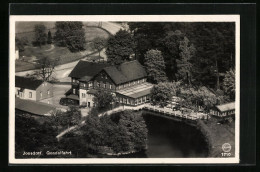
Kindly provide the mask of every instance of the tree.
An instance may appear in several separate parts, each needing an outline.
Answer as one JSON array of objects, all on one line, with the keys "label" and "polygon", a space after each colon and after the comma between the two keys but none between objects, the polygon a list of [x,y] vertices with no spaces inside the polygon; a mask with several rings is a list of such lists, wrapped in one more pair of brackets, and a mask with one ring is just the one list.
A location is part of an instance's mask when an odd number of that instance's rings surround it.
[{"label": "tree", "polygon": [[96,153],[99,151],[98,147],[104,145],[104,136],[105,136],[103,132],[102,126],[101,126],[99,117],[94,115],[89,115],[86,117],[85,124],[87,124],[82,127],[83,135],[83,136],[86,141],[87,148],[88,148],[90,152]]},{"label": "tree", "polygon": [[54,39],[59,46],[66,46],[72,52],[76,52],[81,51],[85,49],[85,45],[86,41],[85,38],[85,33],[82,22],[56,22],[55,25],[56,30],[55,34]]},{"label": "tree", "polygon": [[119,122],[119,126],[126,129],[126,133],[130,133],[127,135],[131,138],[129,138],[133,148],[138,151],[146,149],[148,137],[148,132],[146,124],[141,114],[136,113],[133,111],[125,111],[121,114]]},{"label": "tree", "polygon": [[68,121],[69,125],[76,125],[80,124],[81,120],[81,112],[78,107],[74,106],[69,106],[69,108],[65,114],[66,114],[66,117],[67,115],[69,119]]},{"label": "tree", "polygon": [[24,46],[28,45],[29,43],[29,42],[27,38],[28,37],[20,37],[22,38],[15,37],[15,45],[17,49],[21,52],[24,51]]},{"label": "tree", "polygon": [[49,29],[48,34],[47,43],[50,44],[52,43],[52,35]]},{"label": "tree", "polygon": [[166,74],[165,71],[165,65],[164,60],[162,56],[161,51],[157,50],[150,50],[146,52],[145,57],[144,64],[146,68],[146,70],[148,74],[148,78],[151,82],[156,83],[163,82],[167,80]]},{"label": "tree", "polygon": [[81,114],[80,110],[77,107],[73,106],[69,106],[69,108],[66,112],[58,111],[57,111],[51,115],[48,121],[54,126],[56,126],[56,129],[59,129],[59,127],[65,127],[70,128],[68,127],[80,124],[81,120]]},{"label": "tree", "polygon": [[232,100],[236,99],[235,98],[235,71],[234,69],[230,69],[230,70],[226,72],[224,79],[223,85],[225,92],[229,95]]},{"label": "tree", "polygon": [[181,52],[180,47],[180,43],[183,39],[184,38],[184,34],[179,30],[174,30],[176,31],[166,31],[166,35],[167,34],[161,41],[161,48],[163,53],[166,66],[166,73],[168,77],[171,80],[175,80],[176,82],[177,78],[176,74],[177,72],[177,64],[176,60],[179,59],[180,59],[180,54]]},{"label": "tree", "polygon": [[134,51],[135,49],[135,55],[141,64],[144,64],[144,56],[147,51],[151,49],[157,49],[162,51],[161,45],[161,39],[165,36],[164,27],[164,23],[158,22],[130,22],[128,23],[130,31],[133,33],[133,37],[136,45]]},{"label": "tree", "polygon": [[166,106],[168,103],[168,102],[172,100],[172,96],[176,95],[177,89],[176,84],[174,83],[161,82],[153,87],[151,91],[151,102],[155,105],[160,105],[162,107]]},{"label": "tree", "polygon": [[178,77],[178,79],[185,80],[186,80],[188,84],[191,84],[191,78],[192,68],[191,59],[193,56],[195,52],[195,48],[192,43],[191,45],[189,39],[186,37],[184,37],[183,41],[180,41],[180,43],[179,48],[181,52],[180,53],[180,59],[175,60],[177,61],[178,73],[177,71]]},{"label": "tree", "polygon": [[101,57],[100,54],[101,50],[106,46],[106,39],[101,37],[97,37],[93,39],[92,42],[92,48],[97,51],[99,52],[99,57]]},{"label": "tree", "polygon": [[235,58],[232,58],[232,54],[234,54],[235,50],[235,45],[234,47],[235,39],[235,27],[234,23],[230,22],[220,23],[204,23],[191,23],[191,30],[185,33],[196,48],[196,55],[192,58],[193,64],[193,75],[196,80],[204,85],[208,85],[212,87],[216,87],[216,89],[219,89],[221,84],[223,81],[221,78],[221,73],[225,73],[235,62]]},{"label": "tree", "polygon": [[[45,122],[43,123],[39,123],[39,121],[34,118],[30,116],[25,116],[23,113],[22,115],[15,112],[16,113],[15,118],[15,154],[16,158],[25,158],[24,154],[23,156],[24,151],[40,151],[44,152],[48,150],[53,150],[57,144],[56,136],[57,132],[52,126]],[[43,156],[42,154],[41,157]]]},{"label": "tree", "polygon": [[169,23],[165,22],[155,23],[148,23],[150,22],[140,23],[132,22],[128,23],[130,30],[133,34],[134,40],[136,44],[135,50],[136,58],[143,64],[145,54],[148,49],[156,49],[161,51],[166,65],[166,74],[170,81],[176,80],[177,68],[177,64],[176,59],[180,59],[180,42],[184,40],[185,35],[190,41],[190,44],[193,44],[196,49],[196,53],[191,57],[190,62],[192,65],[192,71],[191,75],[193,80],[193,84],[200,85],[207,85],[212,87],[216,86],[219,87],[223,81],[221,75],[221,74],[226,72],[232,65],[233,67],[236,59],[232,57],[235,55],[235,24],[232,22],[188,22],[173,22]]},{"label": "tree", "polygon": [[35,45],[41,47],[41,46],[46,44],[47,36],[46,32],[46,28],[45,25],[41,24],[37,24],[36,26],[35,24],[34,31],[35,35],[34,42]]},{"label": "tree", "polygon": [[117,127],[114,128],[114,136],[111,143],[111,146],[115,152],[134,150],[138,151],[146,149],[148,136],[147,137],[148,131],[145,122],[141,114],[133,112],[134,111],[124,111],[119,114],[119,118]]},{"label": "tree", "polygon": [[43,57],[39,60],[38,59],[38,64],[40,68],[40,69],[36,71],[33,75],[40,78],[45,81],[49,81],[50,80],[55,68],[58,63],[59,59],[53,60],[49,59],[49,58],[45,56]]},{"label": "tree", "polygon": [[132,35],[128,32],[124,30],[120,30],[113,36],[112,36],[108,39],[107,46],[106,54],[108,58],[108,62],[112,64],[116,64],[116,65],[128,60],[130,60],[130,54],[131,56],[134,52],[134,48],[135,46],[134,41]]},{"label": "tree", "polygon": [[106,110],[110,108],[111,108],[112,104],[114,101],[114,96],[111,94],[112,93],[104,90],[99,90],[95,95],[93,99],[96,109],[97,107],[100,110]]}]

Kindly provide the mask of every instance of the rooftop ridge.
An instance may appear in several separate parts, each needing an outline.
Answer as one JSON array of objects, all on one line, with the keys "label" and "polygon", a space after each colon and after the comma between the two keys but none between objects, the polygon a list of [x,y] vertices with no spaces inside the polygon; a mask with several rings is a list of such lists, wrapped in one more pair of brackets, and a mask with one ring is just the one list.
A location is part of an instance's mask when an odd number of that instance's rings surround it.
[{"label": "rooftop ridge", "polygon": [[227,105],[228,104],[235,103],[235,101],[231,101],[233,102],[229,102],[218,105],[215,106],[218,106]]}]

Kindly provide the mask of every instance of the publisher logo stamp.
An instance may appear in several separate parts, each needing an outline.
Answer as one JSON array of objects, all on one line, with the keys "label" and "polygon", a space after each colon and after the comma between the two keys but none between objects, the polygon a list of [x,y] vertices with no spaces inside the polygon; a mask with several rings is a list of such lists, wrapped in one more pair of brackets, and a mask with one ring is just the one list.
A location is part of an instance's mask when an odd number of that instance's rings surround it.
[{"label": "publisher logo stamp", "polygon": [[224,143],[222,146],[222,150],[227,153],[228,151],[229,153],[231,149],[231,145],[228,143]]}]

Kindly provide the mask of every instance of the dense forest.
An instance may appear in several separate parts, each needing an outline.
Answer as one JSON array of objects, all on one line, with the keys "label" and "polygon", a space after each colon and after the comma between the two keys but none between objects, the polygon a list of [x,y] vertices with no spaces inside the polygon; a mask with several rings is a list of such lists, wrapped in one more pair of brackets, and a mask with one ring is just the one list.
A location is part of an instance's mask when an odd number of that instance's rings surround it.
[{"label": "dense forest", "polygon": [[[137,45],[135,48],[136,57],[143,63],[145,52],[151,49],[157,49],[162,52],[166,66],[166,74],[170,80],[177,80],[178,78],[179,70],[181,70],[181,66],[188,62],[192,64],[191,71],[191,79],[199,84],[214,86],[219,88],[218,81],[218,77],[220,77],[220,73],[224,73],[234,66],[235,60],[235,23],[180,23],[176,22],[174,23],[129,23],[129,26]],[[181,44],[184,39],[188,42],[188,46],[193,46],[193,53],[188,61],[184,60],[181,54]]]},{"label": "dense forest", "polygon": [[[31,157],[36,158],[65,157],[69,158],[76,157],[91,157],[100,154],[108,154],[108,153],[116,155],[119,153],[140,151],[146,149],[147,143],[148,131],[146,127],[146,124],[141,114],[131,111],[126,111],[108,116],[107,115],[99,117],[92,113],[85,118],[81,118],[80,112],[76,107],[72,107],[66,112],[58,112],[49,117],[45,117],[41,119],[38,119],[32,116],[22,113],[16,112],[15,127],[15,150],[16,158],[26,158]],[[59,140],[56,137],[58,134],[71,126],[81,123],[83,120],[86,124],[76,130],[65,135]],[[46,155],[47,151],[53,152],[62,151],[71,151],[71,155]],[[33,152],[35,151],[42,151],[42,155],[22,155],[26,152]]]}]

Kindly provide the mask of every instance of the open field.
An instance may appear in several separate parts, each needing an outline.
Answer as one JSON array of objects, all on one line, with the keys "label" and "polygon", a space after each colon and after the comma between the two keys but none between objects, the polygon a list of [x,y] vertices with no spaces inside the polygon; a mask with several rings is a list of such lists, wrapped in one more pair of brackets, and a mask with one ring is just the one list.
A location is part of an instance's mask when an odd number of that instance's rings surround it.
[{"label": "open field", "polygon": [[[55,26],[55,22],[20,22],[16,23],[16,31],[15,29],[16,37],[19,38],[26,38],[28,41],[30,45],[34,39],[34,26],[37,24],[44,24],[46,27],[47,31],[51,31],[52,35],[53,36],[54,36],[56,31]],[[96,37],[102,37],[107,39],[109,36],[109,34],[105,31],[94,24],[90,24],[90,26],[86,21],[84,24],[84,28],[85,32],[86,42],[90,42]],[[109,25],[111,24],[105,24],[105,26],[109,26],[106,28],[110,29],[111,27],[113,34],[117,29],[112,23],[112,26]]]},{"label": "open field", "polygon": [[[45,25],[48,30],[49,28],[53,36],[55,32],[54,26],[56,22],[22,22],[24,23],[19,22],[16,27],[17,37],[22,38],[26,37],[30,45],[24,47],[25,50],[22,52],[20,52],[20,59],[16,61],[15,67],[15,71],[18,72],[29,70],[33,70],[37,68],[37,66],[33,64],[39,59],[45,56],[49,57],[51,59],[55,59],[60,58],[59,65],[68,63],[82,59],[89,55],[96,54],[91,47],[91,41],[96,37],[102,37],[107,39],[110,35],[109,32],[95,26],[95,23],[84,27],[86,36],[86,42],[85,50],[80,52],[73,53],[69,51],[66,47],[59,47],[54,44],[50,45],[44,45],[41,47],[35,47],[30,44],[34,38],[34,34],[33,29],[35,24],[39,24],[41,23]],[[104,51],[101,52],[104,54]]]},{"label": "open field", "polygon": [[15,33],[28,32],[32,32],[34,30],[34,26],[37,24],[44,24],[46,28],[46,29],[50,29],[55,27],[55,22],[53,21],[46,22],[36,21],[35,22],[29,21],[19,21],[15,23]]}]

